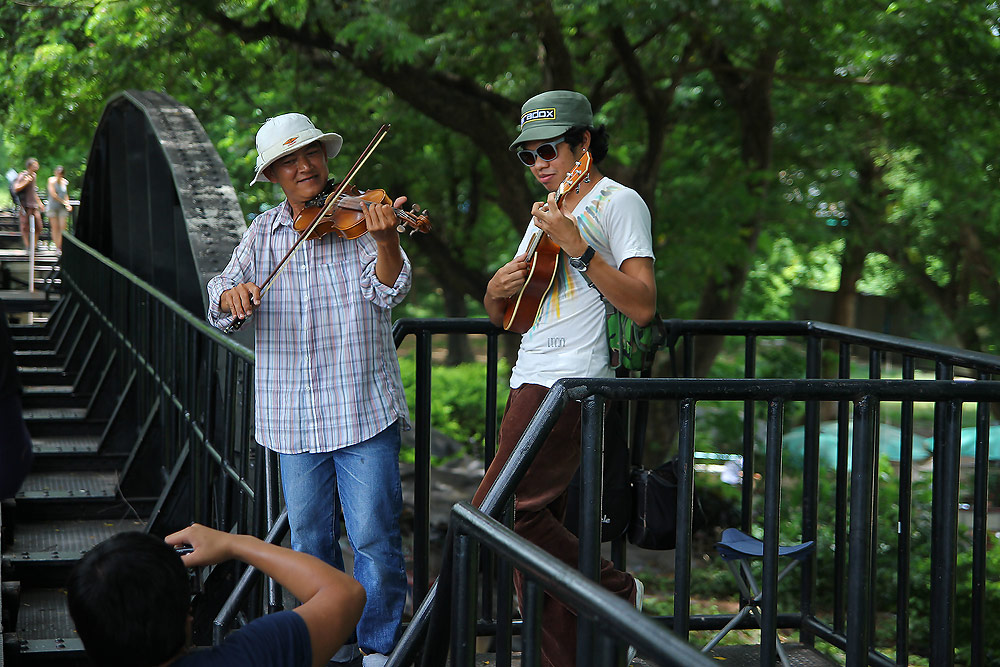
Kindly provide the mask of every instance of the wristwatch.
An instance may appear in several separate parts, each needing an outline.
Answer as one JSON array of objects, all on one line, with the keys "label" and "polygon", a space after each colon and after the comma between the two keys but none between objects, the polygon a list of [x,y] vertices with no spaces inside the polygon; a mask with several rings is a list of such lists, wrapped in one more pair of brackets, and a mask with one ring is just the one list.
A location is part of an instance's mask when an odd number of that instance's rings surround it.
[{"label": "wristwatch", "polygon": [[595,254],[593,247],[589,245],[581,257],[570,257],[569,260],[570,265],[581,272],[586,272],[591,261]]}]

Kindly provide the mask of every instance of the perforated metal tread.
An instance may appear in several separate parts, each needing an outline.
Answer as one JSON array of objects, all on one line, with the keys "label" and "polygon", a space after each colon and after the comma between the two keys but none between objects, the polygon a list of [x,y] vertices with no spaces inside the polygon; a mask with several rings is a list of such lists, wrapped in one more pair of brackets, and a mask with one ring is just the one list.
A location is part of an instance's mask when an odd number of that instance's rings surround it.
[{"label": "perforated metal tread", "polygon": [[137,520],[120,519],[116,520],[65,520],[27,523],[17,526],[11,546],[3,554],[4,559],[13,562],[32,560],[76,560],[84,553],[111,536],[122,532],[143,530],[144,522]]},{"label": "perforated metal tread", "polygon": [[64,395],[73,393],[73,387],[69,385],[36,385],[24,388],[24,394],[32,396]]},{"label": "perforated metal tread", "polygon": [[29,474],[22,487],[16,496],[17,500],[53,498],[107,498],[116,496],[118,473],[111,471],[87,471],[85,472],[45,472]]},{"label": "perforated metal tread", "polygon": [[65,589],[34,589],[22,591],[20,608],[17,623],[18,638],[22,641],[29,640],[76,639],[77,635],[67,609],[66,594]]},{"label": "perforated metal tread", "polygon": [[59,407],[61,408],[28,408],[23,411],[23,415],[26,420],[77,420],[87,418],[87,408]]},{"label": "perforated metal tread", "polygon": [[74,436],[59,436],[37,437],[32,438],[33,449],[36,455],[65,454],[94,454],[98,452],[100,445],[100,437],[96,435]]},{"label": "perforated metal tread", "polygon": [[[30,257],[29,253],[23,248],[5,248],[0,250],[0,261],[9,262],[25,262],[29,261]],[[57,263],[60,256],[54,248],[36,249],[34,260],[36,265],[51,265]]]}]

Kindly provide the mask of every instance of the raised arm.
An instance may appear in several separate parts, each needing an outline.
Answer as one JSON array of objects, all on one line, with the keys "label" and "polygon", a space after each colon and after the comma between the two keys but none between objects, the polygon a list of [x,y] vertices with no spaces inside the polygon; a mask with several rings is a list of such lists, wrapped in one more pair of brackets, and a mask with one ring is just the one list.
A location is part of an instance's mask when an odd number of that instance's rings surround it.
[{"label": "raised arm", "polygon": [[29,171],[23,171],[18,174],[13,185],[13,189],[18,192],[22,190],[34,180],[34,175]]},{"label": "raised arm", "polygon": [[324,666],[350,636],[360,618],[365,602],[365,593],[360,584],[351,577],[310,555],[266,543],[252,536],[224,533],[198,524],[194,524],[165,538],[166,543],[173,545],[190,544],[195,550],[181,558],[187,567],[210,565],[235,558],[255,567],[276,580],[303,603],[293,611],[302,617],[308,629],[312,650],[312,663],[314,667]]}]

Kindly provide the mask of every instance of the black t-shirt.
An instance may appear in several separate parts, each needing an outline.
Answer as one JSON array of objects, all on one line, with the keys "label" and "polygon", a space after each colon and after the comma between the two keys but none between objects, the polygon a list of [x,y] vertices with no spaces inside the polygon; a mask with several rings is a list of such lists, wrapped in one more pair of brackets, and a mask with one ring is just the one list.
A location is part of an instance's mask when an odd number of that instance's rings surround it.
[{"label": "black t-shirt", "polygon": [[0,301],[0,398],[5,398],[13,395],[21,396],[22,388],[17,366],[13,343],[7,321],[7,316],[1,299]]},{"label": "black t-shirt", "polygon": [[250,665],[264,667],[310,667],[312,662],[312,649],[308,629],[303,618],[291,610],[268,615],[257,619],[230,636],[219,646],[187,654],[172,663],[170,667],[181,667],[224,666],[243,667]]}]

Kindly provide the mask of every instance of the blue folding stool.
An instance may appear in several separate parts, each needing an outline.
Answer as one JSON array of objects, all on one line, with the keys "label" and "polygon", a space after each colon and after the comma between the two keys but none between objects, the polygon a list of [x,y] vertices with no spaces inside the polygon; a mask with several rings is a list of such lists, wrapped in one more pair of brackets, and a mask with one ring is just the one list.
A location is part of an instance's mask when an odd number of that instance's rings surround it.
[{"label": "blue folding stool", "polygon": [[[714,648],[722,638],[748,615],[755,619],[759,628],[761,620],[759,615],[762,601],[762,592],[753,575],[749,560],[763,558],[763,542],[750,536],[735,528],[728,528],[723,532],[721,541],[716,544],[716,549],[725,561],[737,582],[742,595],[748,602],[730,622],[703,648],[701,652],[707,652]],[[779,582],[797,565],[811,555],[815,547],[814,540],[797,545],[778,547],[778,558],[788,557],[792,560],[779,574],[777,578]],[[775,637],[779,659],[784,667],[789,667],[790,663],[779,639]]]}]

